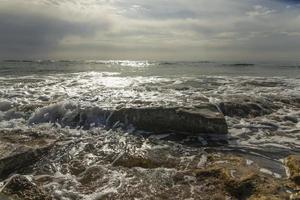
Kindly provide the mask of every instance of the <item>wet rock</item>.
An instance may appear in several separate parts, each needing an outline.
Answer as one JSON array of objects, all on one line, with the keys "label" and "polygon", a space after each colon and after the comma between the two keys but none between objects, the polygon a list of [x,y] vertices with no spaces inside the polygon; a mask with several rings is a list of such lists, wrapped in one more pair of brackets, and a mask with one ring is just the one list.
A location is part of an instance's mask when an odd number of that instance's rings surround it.
[{"label": "wet rock", "polygon": [[[288,196],[285,192],[284,188],[280,182],[281,181],[276,181],[271,177],[267,177],[262,174],[258,172],[253,172],[250,168],[242,166],[237,167],[236,163],[230,167],[231,166],[221,166],[217,164],[213,166],[202,169],[196,169],[189,171],[178,173],[174,176],[174,182],[177,184],[192,184],[190,183],[186,183],[186,176],[196,176],[196,185],[201,185],[201,188],[205,188],[205,192],[210,195],[215,194],[221,194],[226,195],[232,198],[227,199],[235,199],[244,200],[248,199],[253,200],[268,200],[287,199]],[[231,173],[232,169],[238,170],[243,173],[237,172],[234,178]],[[210,199],[209,195],[202,199]]]},{"label": "wet rock", "polygon": [[13,109],[13,104],[7,101],[0,101],[0,111],[7,111],[11,109],[12,107]]},{"label": "wet rock", "polygon": [[222,111],[224,115],[232,117],[254,117],[266,115],[272,113],[272,110],[276,108],[271,102],[265,100],[259,99],[236,98],[235,98],[221,102],[219,105],[220,110]]},{"label": "wet rock", "polygon": [[300,156],[292,155],[285,159],[285,164],[287,168],[287,173],[288,171],[289,178],[297,184],[300,185]]},{"label": "wet rock", "polygon": [[19,175],[15,175],[8,180],[7,180],[5,184],[1,190],[0,190],[3,196],[7,196],[7,200],[11,199],[16,200],[51,200],[51,197],[35,184],[33,183],[24,176]]},{"label": "wet rock", "polygon": [[37,133],[18,131],[19,130],[11,131],[5,131],[3,129],[0,133],[0,179],[7,177],[11,173],[23,168],[29,165],[33,164],[52,147],[56,139],[54,138],[48,138]]},{"label": "wet rock", "polygon": [[[249,198],[249,200],[282,200],[282,198],[272,195],[257,195],[257,196]],[[286,197],[285,199],[287,199]]]},{"label": "wet rock", "polygon": [[132,124],[139,129],[157,132],[165,132],[169,131],[193,133],[197,134],[201,133],[224,134],[228,134],[227,125],[223,114],[218,110],[216,106],[209,104],[204,104],[190,108],[188,107],[156,107],[134,108],[123,108],[116,110],[107,110],[97,107],[80,108],[80,106],[69,103],[62,103],[58,104],[54,104],[37,110],[29,119],[29,124],[48,123],[48,122],[61,124],[63,126],[69,126],[74,128],[79,126],[88,129],[92,126],[106,126],[113,127],[114,123],[121,122],[126,125]]},{"label": "wet rock", "polygon": [[253,80],[251,81],[246,81],[242,83],[242,85],[247,86],[247,85],[261,87],[276,87],[281,86],[284,84],[277,81],[273,81],[269,80],[270,81],[260,80]]},{"label": "wet rock", "polygon": [[0,116],[0,121],[3,120],[7,120],[7,121],[12,119],[16,119],[24,117],[24,114],[20,112],[18,112],[14,110],[10,109],[12,110],[9,110]]},{"label": "wet rock", "polygon": [[23,112],[33,112],[33,111],[42,107],[46,105],[44,104],[28,104],[24,105],[21,105],[17,107],[17,110]]},{"label": "wet rock", "polygon": [[290,200],[300,200],[300,192],[293,194],[290,196]]},{"label": "wet rock", "polygon": [[134,155],[126,154],[115,160],[111,162],[115,166],[120,166],[129,168],[138,167],[147,169],[162,168],[160,167],[167,168],[172,168],[177,167],[179,166],[175,166],[176,162],[176,158],[170,155],[169,156],[165,156],[159,155],[161,156],[149,155]]},{"label": "wet rock", "polygon": [[300,106],[300,97],[299,95],[297,96],[271,96],[270,99],[271,97],[274,101],[278,101],[282,103],[287,104],[298,107]]},{"label": "wet rock", "polygon": [[206,133],[217,134],[227,134],[228,131],[226,122],[222,113],[220,113],[216,107],[212,105],[208,104],[204,104],[193,108],[164,108],[160,107],[148,108],[125,108],[118,110],[114,111],[110,117],[108,118],[108,122],[110,126],[119,121],[126,124],[132,124],[139,129],[157,132],[166,132],[170,131],[181,132],[186,132],[196,134]]},{"label": "wet rock", "polygon": [[284,119],[288,121],[290,121],[294,123],[298,123],[298,120],[296,116],[288,115],[290,116],[285,116]]},{"label": "wet rock", "polygon": [[237,181],[229,182],[227,184],[227,190],[234,196],[239,199],[245,199],[252,195],[255,191],[255,184],[252,177],[251,178],[247,178],[238,182]]},{"label": "wet rock", "polygon": [[85,171],[85,169],[86,169],[84,165],[81,161],[77,160],[72,160],[74,161],[71,161],[69,165],[69,169],[71,173],[71,174],[76,175],[77,175]]}]

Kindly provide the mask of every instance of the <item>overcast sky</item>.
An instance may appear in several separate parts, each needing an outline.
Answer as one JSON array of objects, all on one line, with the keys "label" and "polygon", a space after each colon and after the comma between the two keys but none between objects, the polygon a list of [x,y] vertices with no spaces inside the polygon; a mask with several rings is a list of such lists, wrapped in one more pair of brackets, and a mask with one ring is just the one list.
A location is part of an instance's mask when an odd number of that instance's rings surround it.
[{"label": "overcast sky", "polygon": [[7,59],[136,59],[159,60],[300,60],[300,1],[294,0],[188,0],[25,0],[0,0],[0,59]]}]

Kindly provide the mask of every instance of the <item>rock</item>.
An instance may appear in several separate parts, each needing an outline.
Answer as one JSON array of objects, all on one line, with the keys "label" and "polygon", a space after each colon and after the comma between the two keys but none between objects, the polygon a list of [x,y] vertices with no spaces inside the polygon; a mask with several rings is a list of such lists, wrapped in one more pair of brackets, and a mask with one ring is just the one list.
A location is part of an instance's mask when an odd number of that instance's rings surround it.
[{"label": "rock", "polygon": [[127,124],[133,124],[136,128],[144,130],[158,132],[156,133],[163,132],[173,131],[178,132],[185,132],[195,134],[207,133],[214,134],[227,134],[228,130],[226,129],[228,128],[223,114],[219,112],[215,106],[208,104],[204,104],[193,108],[180,108],[176,107],[170,108],[155,107],[151,108],[125,108],[114,111],[108,119],[108,124],[111,126],[117,122],[121,122]]},{"label": "rock", "polygon": [[[53,196],[59,194],[61,199],[82,199],[84,195],[88,199],[95,199],[88,195],[98,193],[99,188],[117,188],[101,194],[106,196],[98,196],[98,199],[191,199],[250,199],[254,200],[283,199],[289,195],[284,184],[285,180],[261,172],[257,162],[249,163],[242,157],[229,153],[207,152],[200,148],[193,148],[186,145],[180,145],[173,142],[145,138],[130,134],[126,136],[121,132],[110,131],[106,134],[100,134],[79,142],[73,141],[60,149],[53,149],[50,155],[36,164],[34,182],[44,186]],[[57,166],[57,171],[46,172],[43,168],[50,165],[54,161]],[[77,152],[70,156],[69,151]],[[66,155],[69,159],[62,159]],[[126,180],[126,184],[119,184]]]},{"label": "rock", "polygon": [[258,178],[260,177],[253,175],[240,180],[236,181],[233,180],[226,183],[226,188],[229,192],[231,194],[238,199],[246,199],[250,197],[255,191],[257,183],[256,183]]},{"label": "rock", "polygon": [[13,200],[13,199],[6,195],[0,192],[0,199],[3,200]]},{"label": "rock", "polygon": [[283,103],[286,104],[292,105],[298,107],[300,106],[300,98],[299,94],[297,97],[297,95],[293,96],[280,96],[276,95],[278,96],[271,96],[271,97],[274,101],[278,101]]},{"label": "rock", "polygon": [[9,179],[1,190],[1,192],[3,196],[7,196],[7,199],[20,200],[51,200],[51,197],[44,192],[46,191],[44,191],[36,185],[30,181],[24,176],[20,175],[14,175]]},{"label": "rock", "polygon": [[[157,155],[160,153],[153,151],[155,152],[150,152],[144,153],[146,154],[142,156],[140,155],[130,154],[126,153],[117,159],[112,161],[113,166],[120,166],[129,168],[138,167],[146,169],[163,168],[174,168],[179,166],[175,166],[178,158],[175,157],[169,154],[161,155]],[[158,153],[155,155],[153,154]]]},{"label": "rock", "polygon": [[290,116],[285,116],[284,119],[288,121],[290,121],[294,123],[298,123],[298,120],[296,116],[288,115]]},{"label": "rock", "polygon": [[[213,193],[213,192],[226,194],[233,198],[227,198],[230,199],[239,199],[244,200],[248,199],[255,200],[272,200],[287,199],[287,195],[284,191],[284,187],[280,181],[274,180],[274,178],[265,176],[259,172],[247,167],[240,165],[239,167],[236,162],[233,166],[221,166],[215,165],[211,167],[207,166],[206,168],[202,169],[193,170],[192,172],[196,178],[197,182],[197,185],[203,185],[203,187],[212,188],[214,190],[209,192]],[[192,175],[187,171],[180,174],[176,174],[174,178],[174,182],[178,184],[182,184],[185,182],[185,178],[188,174]],[[231,173],[232,167],[238,171],[240,171],[235,173],[236,177],[233,177]],[[202,198],[205,199],[211,199],[209,198]]]},{"label": "rock", "polygon": [[250,81],[246,81],[242,83],[243,86],[252,85],[250,86],[263,87],[276,87],[281,86],[284,84],[277,81],[272,81],[268,80],[270,81],[260,80],[252,80]]},{"label": "rock", "polygon": [[12,110],[9,110],[6,112],[1,115],[3,116],[0,116],[0,121],[3,120],[8,121],[12,119],[16,119],[24,117],[24,114],[20,112],[18,112],[14,110],[10,109]]},{"label": "rock", "polygon": [[88,129],[92,126],[106,126],[113,127],[114,123],[121,122],[126,125],[132,124],[139,129],[157,132],[164,132],[169,131],[193,133],[198,134],[204,133],[223,134],[228,134],[227,125],[223,114],[218,110],[216,106],[209,104],[203,104],[192,108],[186,107],[156,107],[134,108],[123,108],[116,110],[107,110],[97,107],[91,107],[81,108],[80,106],[69,103],[58,103],[60,104],[55,104],[44,107],[36,111],[30,118],[28,122],[30,124],[46,123],[50,122],[55,123],[60,123],[63,127],[68,126],[74,128],[79,126]]},{"label": "rock", "polygon": [[83,172],[84,172],[86,168],[82,162],[78,160],[74,160],[70,162],[69,167],[70,173],[74,175],[78,175]]},{"label": "rock", "polygon": [[5,101],[0,101],[0,111],[7,111],[11,109],[12,107],[13,109],[13,104],[11,102]]},{"label": "rock", "polygon": [[292,155],[285,159],[285,164],[287,168],[287,171],[289,178],[297,184],[300,185],[300,156]]},{"label": "rock", "polygon": [[23,168],[29,165],[33,164],[52,147],[56,139],[54,138],[46,138],[43,136],[34,133],[28,132],[16,131],[6,131],[2,130],[0,133],[0,179],[5,178],[11,173]]},{"label": "rock", "polygon": [[249,200],[283,200],[281,198],[273,195],[257,195],[257,196],[249,198]]},{"label": "rock", "polygon": [[291,200],[300,200],[300,192],[293,194],[291,194],[290,199]]},{"label": "rock", "polygon": [[254,117],[261,116],[272,113],[272,109],[276,108],[272,104],[272,103],[265,100],[260,99],[256,99],[238,98],[234,98],[220,103],[219,106],[220,109],[224,115],[232,117]]}]

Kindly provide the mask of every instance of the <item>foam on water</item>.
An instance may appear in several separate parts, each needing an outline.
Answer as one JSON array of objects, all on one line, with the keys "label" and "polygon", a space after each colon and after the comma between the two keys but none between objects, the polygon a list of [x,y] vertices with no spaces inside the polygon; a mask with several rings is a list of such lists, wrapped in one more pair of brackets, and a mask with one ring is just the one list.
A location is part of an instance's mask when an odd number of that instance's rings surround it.
[{"label": "foam on water", "polygon": [[[143,106],[166,106],[174,105],[178,106],[193,105],[208,101],[215,104],[225,100],[229,100],[233,97],[237,96],[261,98],[272,102],[278,98],[282,98],[286,100],[291,100],[299,98],[300,92],[300,79],[280,78],[232,77],[218,76],[186,77],[167,78],[159,77],[123,77],[117,73],[83,72],[85,73],[64,74],[40,76],[24,76],[4,78],[0,80],[0,123],[5,127],[13,127],[14,121],[19,124],[21,120],[30,124],[54,122],[58,117],[63,121],[67,121],[76,115],[82,107],[90,107],[88,115],[92,118],[90,122],[96,125],[103,123],[103,119],[99,113],[101,109],[120,107]],[[279,147],[299,149],[299,127],[300,115],[299,107],[279,102],[281,108],[269,115],[249,119],[227,118],[232,136],[239,138],[236,142],[243,145],[255,145],[264,146],[273,145]],[[299,123],[293,123],[289,120],[283,119],[288,116]]]}]

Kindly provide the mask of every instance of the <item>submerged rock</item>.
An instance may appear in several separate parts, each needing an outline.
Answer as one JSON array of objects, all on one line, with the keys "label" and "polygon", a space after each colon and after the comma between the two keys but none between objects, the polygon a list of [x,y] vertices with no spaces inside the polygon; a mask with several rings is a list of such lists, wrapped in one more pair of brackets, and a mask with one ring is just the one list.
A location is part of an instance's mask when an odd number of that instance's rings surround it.
[{"label": "submerged rock", "polygon": [[8,200],[51,200],[51,197],[48,195],[40,188],[29,180],[24,176],[20,175],[15,175],[8,179],[4,186],[0,191],[1,191],[0,196],[1,198],[1,195],[7,199]]},{"label": "submerged rock", "polygon": [[160,107],[148,108],[125,108],[118,110],[114,111],[108,119],[109,126],[114,124],[114,123],[119,121],[126,124],[132,124],[139,129],[152,131],[157,132],[166,132],[170,131],[181,132],[186,132],[196,134],[206,133],[217,134],[228,134],[227,125],[223,114],[219,112],[215,106],[208,104],[204,104],[193,108],[164,108]]},{"label": "submerged rock", "polygon": [[17,131],[6,131],[2,130],[0,133],[0,179],[7,177],[11,173],[23,168],[29,165],[33,164],[53,146],[55,138],[46,138],[36,133]]},{"label": "submerged rock", "polygon": [[300,106],[300,96],[298,95],[294,95],[296,96],[271,96],[271,97],[274,101],[278,101],[283,103],[286,104],[298,107]]},{"label": "submerged rock", "polygon": [[237,98],[233,98],[233,99],[222,102],[219,105],[220,110],[222,111],[224,115],[232,117],[255,117],[264,115],[272,113],[272,111],[275,107],[274,106],[271,102],[261,99],[257,99]]}]

